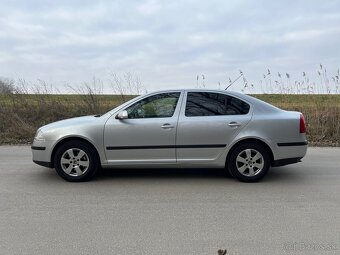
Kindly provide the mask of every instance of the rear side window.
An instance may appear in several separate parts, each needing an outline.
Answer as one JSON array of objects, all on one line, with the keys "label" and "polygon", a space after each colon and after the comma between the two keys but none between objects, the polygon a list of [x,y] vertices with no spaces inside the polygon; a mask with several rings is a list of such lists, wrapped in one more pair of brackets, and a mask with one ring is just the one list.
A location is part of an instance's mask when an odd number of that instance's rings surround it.
[{"label": "rear side window", "polygon": [[250,108],[249,104],[248,104],[243,101],[231,96],[223,94],[218,93],[204,92],[188,92],[185,112],[185,116],[189,117],[200,116],[208,116],[231,115],[243,115],[248,113]]}]

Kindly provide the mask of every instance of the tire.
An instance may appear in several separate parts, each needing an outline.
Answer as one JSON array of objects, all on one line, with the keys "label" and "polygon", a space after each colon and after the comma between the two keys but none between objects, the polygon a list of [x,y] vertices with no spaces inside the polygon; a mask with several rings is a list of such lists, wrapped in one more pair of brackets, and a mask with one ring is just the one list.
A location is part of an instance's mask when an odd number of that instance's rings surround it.
[{"label": "tire", "polygon": [[80,141],[70,141],[63,144],[58,148],[56,152],[53,160],[55,169],[59,176],[65,180],[71,182],[79,182],[92,180],[98,171],[99,167],[99,161],[96,150],[90,145],[84,142]]},{"label": "tire", "polygon": [[270,166],[270,157],[269,153],[265,147],[260,144],[256,143],[243,143],[231,151],[228,158],[227,166],[230,174],[238,180],[242,182],[257,182],[265,176],[269,170]]}]

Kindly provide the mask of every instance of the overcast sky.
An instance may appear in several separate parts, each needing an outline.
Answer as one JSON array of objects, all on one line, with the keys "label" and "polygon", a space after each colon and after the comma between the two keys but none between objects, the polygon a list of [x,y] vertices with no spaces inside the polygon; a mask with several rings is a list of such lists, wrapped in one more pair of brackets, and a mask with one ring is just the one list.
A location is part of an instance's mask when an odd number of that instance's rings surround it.
[{"label": "overcast sky", "polygon": [[[230,77],[234,80],[239,74],[239,69],[244,72],[248,80],[257,86],[269,67],[274,77],[279,72],[290,73],[293,79],[301,79],[303,70],[312,79],[317,80],[317,71],[321,62],[326,67],[329,74],[334,76],[340,65],[340,1],[314,1],[310,0],[300,1],[223,0],[191,1],[160,1],[156,0],[138,1],[127,0],[119,1],[55,0],[1,0],[0,5],[0,76],[15,79],[23,78],[31,82],[42,79],[57,86],[63,91],[65,84],[77,84],[91,80],[94,76],[107,82],[112,72],[120,74],[127,72],[133,72],[141,78],[143,84],[149,91],[166,88],[197,87],[196,74],[204,74],[206,87],[211,88],[218,88],[218,81],[223,88]],[[236,82],[234,89],[239,91],[242,86],[241,82]]]}]

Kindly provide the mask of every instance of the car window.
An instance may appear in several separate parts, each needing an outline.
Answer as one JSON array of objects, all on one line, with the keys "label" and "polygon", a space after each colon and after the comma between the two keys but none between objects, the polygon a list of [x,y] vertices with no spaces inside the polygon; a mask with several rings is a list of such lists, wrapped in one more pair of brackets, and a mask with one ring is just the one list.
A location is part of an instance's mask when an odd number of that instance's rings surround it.
[{"label": "car window", "polygon": [[185,112],[185,116],[191,117],[196,116],[207,116],[230,115],[238,115],[247,114],[250,108],[249,104],[248,104],[243,101],[231,96],[223,94],[218,93],[204,92],[188,92]]},{"label": "car window", "polygon": [[141,100],[126,109],[129,119],[146,118],[159,118],[172,117],[174,113],[180,94],[180,92],[173,92],[169,93],[164,93],[151,96]]}]

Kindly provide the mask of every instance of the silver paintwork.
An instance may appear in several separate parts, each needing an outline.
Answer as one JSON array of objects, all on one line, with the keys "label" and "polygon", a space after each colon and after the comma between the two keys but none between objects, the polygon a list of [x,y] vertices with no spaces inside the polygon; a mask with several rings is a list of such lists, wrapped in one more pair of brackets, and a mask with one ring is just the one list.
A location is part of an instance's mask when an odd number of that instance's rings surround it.
[{"label": "silver paintwork", "polygon": [[[306,141],[306,134],[299,134],[299,124],[300,112],[285,111],[252,97],[236,92],[213,90],[194,90],[172,90],[157,92],[135,98],[117,107],[100,117],[88,116],[64,120],[49,124],[40,128],[36,133],[40,135],[33,142],[32,146],[45,147],[45,150],[32,150],[33,160],[43,162],[50,162],[54,148],[65,139],[81,138],[92,144],[97,151],[100,158],[100,162],[103,167],[213,167],[219,168],[225,166],[228,153],[235,144],[246,139],[257,139],[268,145],[272,152],[274,160],[304,157],[308,146],[287,146],[279,147],[276,143],[283,143],[302,142]],[[213,116],[203,117],[188,117],[184,115],[187,93],[192,91],[221,93],[229,95],[247,102],[250,106],[249,114],[244,115]],[[168,118],[132,119],[116,119],[117,114],[123,116],[125,109],[136,102],[149,96],[166,92],[180,92],[180,96],[173,116]],[[111,146],[118,148],[124,146],[155,146],[170,145],[170,148],[130,149],[123,149],[107,150],[106,147]],[[201,145],[204,144],[224,144],[228,146],[215,148],[180,148],[186,145]]]}]

